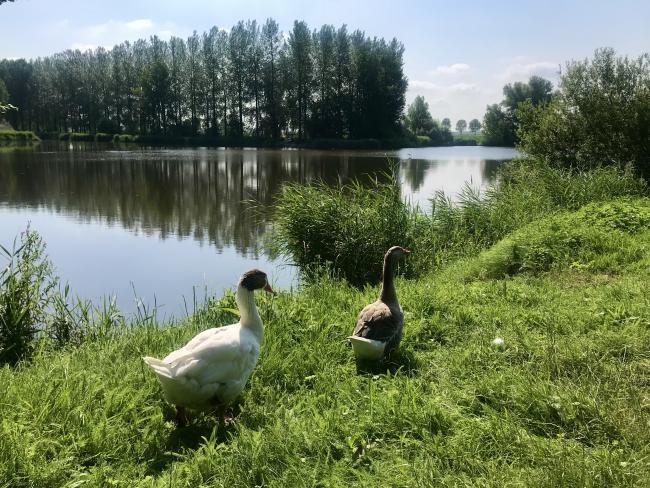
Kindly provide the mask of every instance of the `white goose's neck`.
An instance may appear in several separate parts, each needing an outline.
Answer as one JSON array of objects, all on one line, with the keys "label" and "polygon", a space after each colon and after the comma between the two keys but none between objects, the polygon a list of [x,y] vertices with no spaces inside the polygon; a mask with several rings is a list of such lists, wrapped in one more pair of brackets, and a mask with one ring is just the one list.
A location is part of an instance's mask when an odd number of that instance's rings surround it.
[{"label": "white goose's neck", "polygon": [[252,330],[261,337],[263,333],[263,325],[255,303],[254,292],[249,290],[239,284],[236,293],[236,301],[240,314],[240,323],[242,327],[246,327]]}]

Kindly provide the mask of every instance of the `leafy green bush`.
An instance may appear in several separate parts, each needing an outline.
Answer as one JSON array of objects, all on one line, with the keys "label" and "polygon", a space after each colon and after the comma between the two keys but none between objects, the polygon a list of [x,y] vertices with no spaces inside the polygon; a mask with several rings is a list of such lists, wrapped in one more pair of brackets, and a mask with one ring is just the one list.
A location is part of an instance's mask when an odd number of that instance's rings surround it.
[{"label": "leafy green bush", "polygon": [[62,141],[79,142],[94,142],[94,135],[89,133],[65,132],[67,133],[61,133],[58,139]]},{"label": "leafy green bush", "polygon": [[324,265],[356,286],[379,281],[381,274],[383,257],[387,249],[394,245],[414,247],[416,243],[415,235],[419,220],[416,212],[402,200],[399,185],[394,175],[389,175],[387,183],[373,178],[367,186],[359,182],[331,187],[323,183],[315,183],[310,185],[290,184],[284,186],[276,204],[274,243],[277,252],[289,257],[308,275],[315,273]]},{"label": "leafy green bush", "polygon": [[633,233],[650,227],[650,206],[647,205],[647,200],[615,200],[602,204],[589,204],[582,208],[578,214],[581,219],[591,225],[602,227],[606,230],[618,230]]},{"label": "leafy green bush", "polygon": [[114,134],[113,137],[112,142],[117,143],[131,143],[136,142],[137,138],[137,136],[129,134]]},{"label": "leafy green bush", "polygon": [[112,142],[114,137],[114,134],[108,133],[96,133],[94,139],[97,142]]},{"label": "leafy green bush", "polygon": [[482,144],[482,134],[463,134],[461,135],[454,135],[452,144],[456,146],[474,146]]},{"label": "leafy green bush", "polygon": [[21,236],[20,244],[11,251],[1,246],[0,250],[8,261],[8,266],[0,272],[0,364],[5,363],[13,364],[30,355],[36,335],[43,326],[47,307],[57,281],[53,274],[52,265],[44,254],[44,244],[39,234],[28,229]]},{"label": "leafy green bush", "polygon": [[0,130],[0,144],[27,144],[37,142],[39,141],[39,138],[31,131]]},{"label": "leafy green bush", "polygon": [[617,57],[613,49],[596,50],[593,60],[569,63],[559,85],[559,90],[550,104],[534,108],[531,104],[522,104],[516,112],[520,122],[518,132],[523,150],[530,155],[541,159],[551,165],[562,167],[590,168],[605,165],[622,165],[632,162],[646,175],[650,175],[650,56],[645,54],[636,59]]}]

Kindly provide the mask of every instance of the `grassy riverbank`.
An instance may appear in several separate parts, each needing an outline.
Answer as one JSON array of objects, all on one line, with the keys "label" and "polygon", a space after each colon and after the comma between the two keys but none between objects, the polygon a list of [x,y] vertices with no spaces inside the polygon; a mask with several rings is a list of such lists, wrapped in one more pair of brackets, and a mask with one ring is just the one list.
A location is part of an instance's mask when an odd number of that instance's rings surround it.
[{"label": "grassy riverbank", "polygon": [[9,129],[0,129],[0,146],[5,145],[18,145],[31,144],[40,141],[39,137],[31,131],[17,131]]},{"label": "grassy riverbank", "polygon": [[[419,254],[433,253],[409,279],[399,279],[397,287],[406,316],[402,355],[374,371],[358,370],[346,340],[359,309],[378,294],[375,286],[358,289],[324,276],[297,292],[257,297],[266,332],[260,361],[238,406],[236,424],[220,430],[212,418],[203,416],[187,428],[175,429],[172,408],[162,398],[158,384],[140,359],[142,355],[164,355],[204,328],[234,322],[232,295],[214,301],[194,316],[162,329],[149,314],[125,321],[114,311],[104,312],[79,345],[54,348],[47,341],[38,344],[31,360],[0,369],[0,486],[439,486],[640,486],[650,478],[650,307],[650,205],[644,186],[631,177],[610,172],[575,174],[557,171],[522,174],[519,167],[485,203],[438,210],[430,231],[439,237],[414,246]],[[504,346],[493,346],[494,337],[503,337]]]}]

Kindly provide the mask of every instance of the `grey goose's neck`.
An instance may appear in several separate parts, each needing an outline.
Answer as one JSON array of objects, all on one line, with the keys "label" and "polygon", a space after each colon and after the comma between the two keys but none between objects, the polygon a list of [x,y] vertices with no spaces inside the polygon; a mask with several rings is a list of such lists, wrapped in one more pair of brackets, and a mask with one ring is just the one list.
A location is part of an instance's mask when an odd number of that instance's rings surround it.
[{"label": "grey goose's neck", "polygon": [[384,259],[382,282],[382,287],[380,295],[380,300],[389,305],[398,305],[398,300],[394,284],[395,264],[395,258],[391,255],[386,255]]}]

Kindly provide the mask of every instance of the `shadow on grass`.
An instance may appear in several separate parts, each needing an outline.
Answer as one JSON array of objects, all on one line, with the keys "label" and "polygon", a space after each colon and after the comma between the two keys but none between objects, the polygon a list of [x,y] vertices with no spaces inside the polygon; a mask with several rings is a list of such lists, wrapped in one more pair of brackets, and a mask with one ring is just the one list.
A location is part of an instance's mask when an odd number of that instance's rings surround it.
[{"label": "shadow on grass", "polygon": [[[238,434],[237,423],[241,421],[239,417],[241,413],[240,404],[235,404],[226,411],[234,418],[231,422],[225,424],[215,415],[211,413],[193,413],[187,426],[176,426],[167,439],[165,444],[151,461],[146,472],[151,475],[161,474],[171,464],[189,451],[196,451],[207,442],[213,442],[217,444],[230,443]],[[171,406],[165,414],[166,420],[174,422],[175,412]]]},{"label": "shadow on grass", "polygon": [[373,375],[389,373],[393,375],[399,373],[410,377],[415,375],[419,367],[419,363],[412,350],[399,349],[388,357],[377,361],[372,361],[356,360],[357,374],[369,375]]}]

